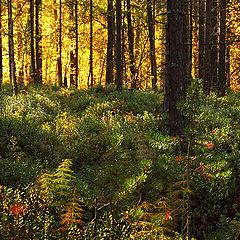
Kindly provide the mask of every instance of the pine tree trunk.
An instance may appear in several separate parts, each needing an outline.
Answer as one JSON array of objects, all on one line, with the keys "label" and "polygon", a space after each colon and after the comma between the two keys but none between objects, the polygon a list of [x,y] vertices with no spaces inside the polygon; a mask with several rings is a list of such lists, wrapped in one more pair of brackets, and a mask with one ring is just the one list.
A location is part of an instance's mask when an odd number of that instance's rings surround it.
[{"label": "pine tree trunk", "polygon": [[218,39],[219,35],[218,28],[219,30],[218,21],[218,0],[213,0],[213,4],[211,14],[212,12],[211,23],[211,67],[212,71],[211,76],[212,88],[213,86],[214,90],[217,90],[218,76]]},{"label": "pine tree trunk", "polygon": [[132,88],[136,88],[137,86],[136,75],[135,64],[134,47],[134,33],[132,23],[131,3],[131,1],[129,0],[127,0],[127,16],[128,34],[128,46],[130,62],[131,81],[131,84]]},{"label": "pine tree trunk", "polygon": [[35,5],[36,17],[35,21],[36,31],[36,40],[35,38],[36,44],[36,83],[38,84],[42,84],[42,46],[40,45],[42,37],[42,35],[40,23],[39,19],[40,17],[40,9],[42,4],[42,0],[35,0]]},{"label": "pine tree trunk", "polygon": [[76,54],[75,59],[75,83],[77,89],[78,87],[78,72],[79,70],[78,59],[79,61],[78,56],[78,52],[79,48],[78,43],[78,0],[75,0],[75,32],[76,30],[75,35],[75,56]]},{"label": "pine tree trunk", "polygon": [[107,53],[107,58],[106,77],[106,84],[110,84],[113,83],[113,58],[114,40],[115,40],[114,35],[114,13],[113,4],[113,0],[108,0],[108,14],[107,18],[108,30],[108,34]]},{"label": "pine tree trunk", "polygon": [[34,0],[30,0],[30,41],[31,57],[31,76],[32,82],[36,84],[37,83],[36,76],[36,71],[35,54],[35,49],[34,38],[35,40],[34,33]]},{"label": "pine tree trunk", "polygon": [[217,29],[218,31],[217,10],[217,0],[207,0],[206,3],[206,38],[205,59],[205,69],[204,84],[203,88],[204,92],[206,95],[210,94],[211,89],[214,88],[216,89],[217,83],[218,60],[218,51],[217,47],[218,39],[218,34]]},{"label": "pine tree trunk", "polygon": [[211,49],[212,45],[211,38],[212,25],[211,20],[212,22],[212,17],[211,13],[213,4],[213,0],[206,0],[206,24],[205,46],[205,66],[204,75],[203,90],[206,95],[209,95],[211,90],[212,82],[212,78],[211,73],[212,75],[211,56]]},{"label": "pine tree trunk", "polygon": [[165,89],[164,110],[168,113],[169,117],[169,127],[171,136],[184,136],[184,118],[181,112],[177,107],[180,101],[184,101],[185,97],[186,78],[186,74],[184,50],[184,10],[184,2],[181,0],[171,1],[173,0],[168,0],[167,5],[168,18],[167,22],[166,39],[166,76]]},{"label": "pine tree trunk", "polygon": [[148,27],[150,46],[150,53],[151,69],[152,87],[154,89],[158,88],[157,87],[157,69],[156,60],[155,41],[155,21],[153,13],[153,5],[152,0],[147,0],[147,11],[148,23]]},{"label": "pine tree trunk", "polygon": [[94,1],[90,0],[90,64],[89,73],[90,81],[90,85],[92,88],[94,84],[93,81],[94,76],[93,75],[93,2]]},{"label": "pine tree trunk", "polygon": [[16,95],[18,91],[17,87],[16,74],[16,69],[14,55],[14,46],[13,31],[13,27],[12,10],[12,0],[8,0],[8,36],[9,54],[9,62],[10,80],[11,84],[12,82],[13,88],[13,93]]},{"label": "pine tree trunk", "polygon": [[3,58],[2,54],[3,56],[2,41],[2,0],[0,0],[0,92],[2,88],[3,76],[3,61],[2,56]]},{"label": "pine tree trunk", "polygon": [[62,0],[60,0],[59,11],[59,49],[58,66],[58,85],[61,86],[62,86],[63,83],[62,78]]},{"label": "pine tree trunk", "polygon": [[116,0],[116,82],[117,88],[120,92],[122,89],[123,80],[122,77],[122,69],[123,71],[122,64],[122,7],[121,0]]},{"label": "pine tree trunk", "polygon": [[205,62],[205,0],[199,0],[199,78],[203,79],[204,78]]},{"label": "pine tree trunk", "polygon": [[218,70],[219,68],[218,77],[218,82],[217,87],[218,95],[220,96],[224,96],[226,91],[226,13],[227,1],[225,0],[220,0],[220,36],[219,55],[219,63]]},{"label": "pine tree trunk", "polygon": [[184,0],[184,23],[185,28],[184,33],[184,38],[185,56],[185,66],[187,75],[186,78],[187,84],[189,85],[191,81],[192,60],[192,0]]}]

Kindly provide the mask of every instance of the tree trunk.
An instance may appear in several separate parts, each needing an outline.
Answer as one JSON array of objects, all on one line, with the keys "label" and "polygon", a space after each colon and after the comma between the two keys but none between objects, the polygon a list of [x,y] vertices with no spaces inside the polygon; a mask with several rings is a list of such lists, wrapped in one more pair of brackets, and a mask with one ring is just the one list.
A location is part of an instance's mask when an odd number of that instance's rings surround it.
[{"label": "tree trunk", "polygon": [[[226,73],[226,85],[229,89],[230,85],[230,44],[227,44],[226,47],[226,67],[225,65]],[[230,32],[229,28],[227,28],[226,31],[227,36],[226,38],[228,39]]]},{"label": "tree trunk", "polygon": [[205,69],[204,84],[203,88],[204,92],[206,95],[210,94],[212,87],[216,88],[217,80],[217,67],[218,55],[217,44],[218,36],[217,31],[218,27],[217,22],[217,0],[207,0],[206,3],[206,38],[205,59]]},{"label": "tree trunk", "polygon": [[34,33],[34,0],[30,0],[30,41],[31,57],[31,76],[32,82],[36,84],[37,83],[36,76],[36,71],[35,54],[35,49],[34,38],[35,40]]},{"label": "tree trunk", "polygon": [[211,76],[212,88],[213,86],[214,90],[217,90],[218,76],[218,35],[219,37],[218,28],[219,30],[218,21],[218,0],[213,0],[212,10],[211,12],[212,14],[211,19],[210,23],[211,21],[211,70],[212,68]]},{"label": "tree trunk", "polygon": [[151,69],[152,87],[154,89],[158,88],[157,87],[157,67],[156,62],[155,43],[155,20],[153,14],[153,5],[152,0],[147,0],[147,8],[148,26],[149,35],[150,47],[150,53]]},{"label": "tree trunk", "polygon": [[90,0],[90,67],[89,72],[90,82],[90,86],[93,87],[93,76],[94,78],[93,73],[93,2],[94,1]]},{"label": "tree trunk", "polygon": [[181,112],[177,107],[178,104],[185,99],[186,75],[186,70],[184,62],[185,61],[184,50],[184,10],[184,2],[181,0],[171,1],[173,0],[167,0],[167,9],[168,15],[166,35],[166,76],[165,89],[164,110],[168,113],[169,117],[169,127],[171,136],[184,136],[184,118]]},{"label": "tree trunk", "polygon": [[2,0],[0,0],[0,92],[2,88],[3,76],[3,61],[2,56],[3,58],[2,54],[3,56],[2,52],[3,54],[2,43]]},{"label": "tree trunk", "polygon": [[192,63],[192,0],[184,0],[184,24],[185,28],[184,33],[184,39],[185,57],[185,66],[187,75],[186,78],[186,84],[189,85],[191,81]]},{"label": "tree trunk", "polygon": [[75,41],[76,39],[75,43],[76,47],[75,45],[75,83],[77,89],[78,87],[78,72],[79,68],[78,61],[79,60],[78,57],[78,49],[79,51],[78,42],[78,0],[75,0],[75,32],[76,30],[75,37]]},{"label": "tree trunk", "polygon": [[127,16],[128,34],[128,46],[129,52],[130,64],[131,80],[131,84],[132,88],[136,88],[137,87],[136,76],[135,64],[134,47],[134,33],[132,25],[132,20],[131,5],[131,1],[129,0],[127,0]]},{"label": "tree trunk", "polygon": [[206,0],[206,25],[205,46],[205,64],[203,88],[204,93],[207,95],[209,95],[211,90],[212,82],[211,73],[212,75],[211,62],[211,30],[212,32],[211,25],[212,27],[211,20],[211,14],[213,2],[213,0]]},{"label": "tree trunk", "polygon": [[40,45],[42,37],[42,35],[40,23],[39,19],[40,17],[40,9],[42,4],[42,0],[35,0],[36,20],[35,18],[36,25],[35,23],[36,29],[36,83],[38,84],[42,84],[42,46]]},{"label": "tree trunk", "polygon": [[108,30],[108,34],[107,53],[107,58],[106,77],[106,84],[110,84],[113,83],[113,58],[114,40],[115,40],[114,35],[114,13],[113,4],[113,0],[108,0],[108,14],[107,18]]},{"label": "tree trunk", "polygon": [[9,54],[9,62],[10,80],[11,84],[12,82],[13,88],[13,93],[16,95],[18,91],[17,87],[16,74],[16,69],[14,55],[14,46],[13,31],[13,27],[12,10],[12,0],[8,0],[8,36]]},{"label": "tree trunk", "polygon": [[227,1],[225,0],[220,0],[220,37],[219,56],[219,63],[218,67],[219,71],[218,74],[218,78],[217,91],[219,96],[224,96],[226,91],[226,13]]},{"label": "tree trunk", "polygon": [[59,49],[58,66],[58,85],[61,86],[62,86],[62,0],[60,0],[59,11]]},{"label": "tree trunk", "polygon": [[118,91],[121,91],[122,89],[123,80],[122,77],[122,39],[122,7],[121,0],[116,0],[116,83]]},{"label": "tree trunk", "polygon": [[204,78],[205,64],[205,0],[199,0],[199,78],[203,79]]}]

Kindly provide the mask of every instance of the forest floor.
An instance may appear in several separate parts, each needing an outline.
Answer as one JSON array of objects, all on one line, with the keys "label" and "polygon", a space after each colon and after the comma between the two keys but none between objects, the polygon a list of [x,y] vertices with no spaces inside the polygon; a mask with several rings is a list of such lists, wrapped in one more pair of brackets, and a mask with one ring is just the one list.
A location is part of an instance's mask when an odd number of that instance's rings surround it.
[{"label": "forest floor", "polygon": [[168,135],[167,115],[162,112],[163,92],[125,90],[118,92],[111,87],[105,88],[98,86],[88,90],[78,90],[53,87],[37,87],[31,86],[24,89],[16,96],[12,96],[9,85],[4,86],[0,96],[0,239],[158,239],[185,239],[187,235],[195,239],[221,240],[230,239],[239,239],[240,233],[240,93],[228,92],[226,97],[219,98],[214,95],[204,96],[198,83],[189,88],[186,102],[179,106],[186,119],[185,138],[172,137]]}]

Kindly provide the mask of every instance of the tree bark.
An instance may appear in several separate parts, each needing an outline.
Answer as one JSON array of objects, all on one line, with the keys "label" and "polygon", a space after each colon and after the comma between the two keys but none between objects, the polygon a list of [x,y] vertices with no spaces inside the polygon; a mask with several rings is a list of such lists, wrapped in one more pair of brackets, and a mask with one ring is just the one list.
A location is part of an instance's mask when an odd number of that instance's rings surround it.
[{"label": "tree bark", "polygon": [[36,41],[35,39],[36,45],[36,83],[38,84],[42,84],[42,47],[41,45],[42,35],[40,23],[40,10],[42,2],[42,0],[35,0],[35,5],[36,17],[35,21],[36,31]]},{"label": "tree bark", "polygon": [[206,14],[205,7],[205,0],[199,0],[199,57],[199,78],[203,79],[204,78],[205,64],[205,12]]},{"label": "tree bark", "polygon": [[184,28],[184,2],[181,0],[171,1],[173,0],[167,0],[167,10],[168,14],[166,36],[166,76],[165,89],[164,110],[168,113],[169,119],[169,128],[171,136],[184,136],[184,117],[180,110],[177,107],[180,102],[185,100],[186,84],[186,70],[184,61]]},{"label": "tree bark", "polygon": [[94,78],[93,73],[93,2],[94,1],[90,0],[90,65],[89,72],[90,82],[90,86],[93,87],[93,76]]},{"label": "tree bark", "polygon": [[121,0],[116,0],[116,83],[118,91],[121,91],[122,89],[123,80],[122,77],[122,55],[122,7]]},{"label": "tree bark", "polygon": [[12,0],[8,0],[8,36],[9,54],[9,62],[10,80],[11,84],[12,82],[13,88],[13,93],[16,95],[18,93],[16,77],[16,68],[14,56],[14,47],[13,30],[13,26],[12,9]]},{"label": "tree bark", "polygon": [[226,13],[227,1],[225,0],[220,0],[220,36],[219,55],[218,75],[218,81],[217,88],[218,96],[224,96],[226,91]]},{"label": "tree bark", "polygon": [[137,86],[136,73],[135,64],[134,47],[134,33],[132,23],[132,18],[131,5],[131,1],[129,0],[127,0],[127,15],[128,35],[128,46],[130,62],[131,81],[131,85],[134,90]]},{"label": "tree bark", "polygon": [[61,86],[62,86],[63,83],[62,78],[62,0],[60,0],[59,11],[59,49],[58,66],[58,85]]},{"label": "tree bark", "polygon": [[192,63],[192,0],[184,0],[184,24],[185,28],[184,33],[184,39],[185,57],[185,66],[187,75],[186,78],[186,84],[189,85],[191,81]]},{"label": "tree bark", "polygon": [[108,30],[108,34],[107,53],[107,58],[106,77],[106,84],[110,84],[113,83],[113,68],[114,64],[113,59],[114,39],[115,41],[114,32],[114,13],[113,4],[113,0],[108,0],[108,14],[107,18]]},{"label": "tree bark", "polygon": [[3,76],[3,61],[2,57],[3,57],[2,40],[2,0],[0,0],[0,92],[2,88]]},{"label": "tree bark", "polygon": [[216,88],[217,82],[217,69],[218,54],[217,45],[218,35],[217,31],[218,27],[217,16],[217,0],[207,0],[206,3],[206,40],[205,45],[206,43],[205,52],[205,66],[204,83],[203,88],[205,95],[209,95],[213,87]]},{"label": "tree bark", "polygon": [[34,32],[34,0],[30,0],[30,41],[31,57],[31,78],[33,83],[37,84],[36,74],[36,70],[35,53],[35,48],[34,39],[35,41]]},{"label": "tree bark", "polygon": [[152,87],[152,89],[156,89],[157,87],[157,70],[156,59],[155,40],[155,21],[153,13],[153,5],[152,0],[147,0],[147,8],[148,26],[149,37],[150,47],[150,53],[151,69]]},{"label": "tree bark", "polygon": [[75,59],[75,74],[76,88],[78,88],[78,72],[79,70],[78,59],[79,61],[78,56],[78,52],[79,48],[78,43],[78,0],[75,0],[75,32],[76,30],[75,35],[75,56],[76,54]]}]

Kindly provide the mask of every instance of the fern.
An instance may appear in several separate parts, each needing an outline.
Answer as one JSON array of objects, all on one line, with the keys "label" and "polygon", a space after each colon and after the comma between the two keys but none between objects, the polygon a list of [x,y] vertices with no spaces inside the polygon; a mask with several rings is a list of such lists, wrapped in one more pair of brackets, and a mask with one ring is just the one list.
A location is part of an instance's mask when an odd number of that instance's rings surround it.
[{"label": "fern", "polygon": [[62,227],[63,230],[67,230],[71,227],[75,226],[82,230],[82,229],[84,225],[83,217],[84,217],[83,213],[84,211],[82,207],[82,205],[78,197],[77,196],[76,192],[74,192],[74,196],[73,197],[67,204],[66,210],[65,213],[64,213],[61,221]]},{"label": "fern", "polygon": [[45,196],[48,200],[52,201],[52,204],[57,206],[61,206],[65,204],[71,197],[71,196],[73,189],[73,184],[76,178],[75,177],[72,168],[71,170],[72,162],[70,159],[66,159],[62,161],[62,162],[55,171],[56,172],[50,173],[46,173],[41,176],[39,180],[42,196]]}]

